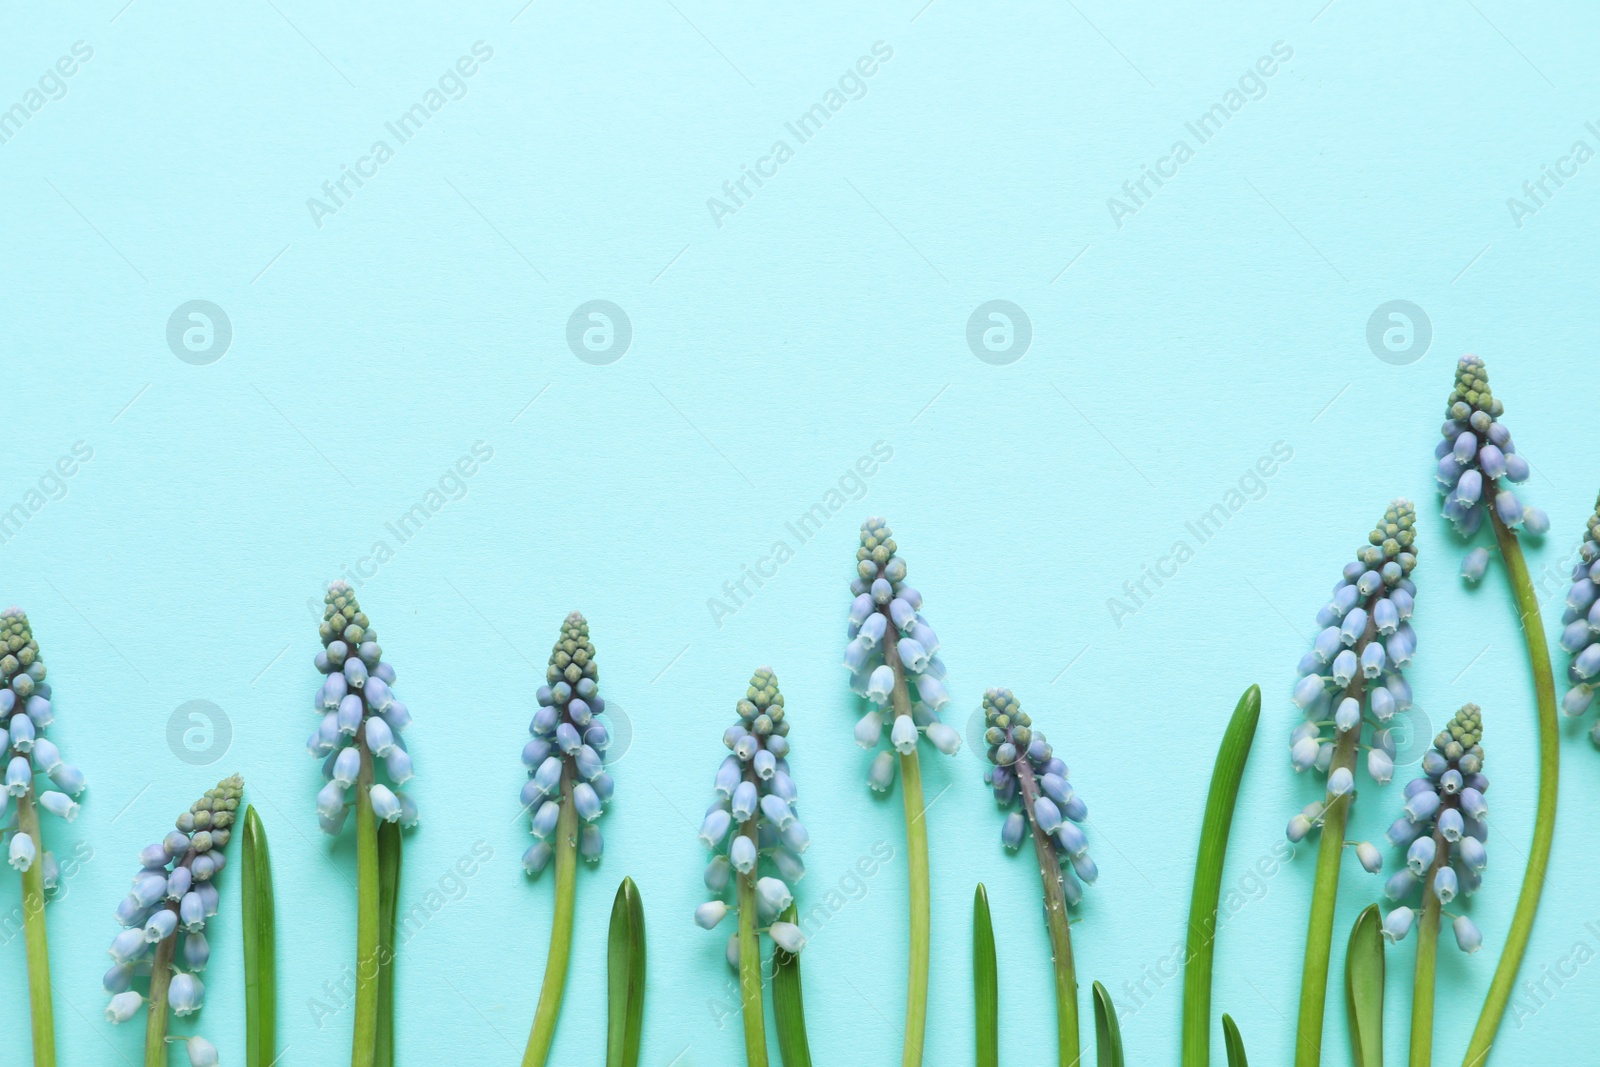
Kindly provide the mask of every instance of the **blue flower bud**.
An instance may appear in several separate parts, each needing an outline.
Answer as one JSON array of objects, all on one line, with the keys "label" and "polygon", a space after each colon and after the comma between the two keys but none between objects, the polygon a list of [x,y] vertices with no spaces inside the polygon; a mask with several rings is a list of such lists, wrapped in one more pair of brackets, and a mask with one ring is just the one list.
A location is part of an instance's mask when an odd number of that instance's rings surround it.
[{"label": "blue flower bud", "polygon": [[780,830],[784,829],[794,820],[794,816],[788,804],[780,797],[769,793],[760,799],[760,808],[762,815]]},{"label": "blue flower bud", "polygon": [[1355,847],[1357,857],[1360,864],[1368,873],[1377,873],[1381,871],[1383,864],[1382,856],[1379,850],[1369,842],[1360,842]]},{"label": "blue flower bud", "polygon": [[746,835],[739,835],[734,838],[730,847],[729,856],[734,869],[741,874],[750,874],[755,868],[758,854],[756,844]]},{"label": "blue flower bud", "polygon": [[709,861],[703,876],[703,880],[708,890],[718,894],[725,892],[730,882],[732,874],[731,862],[727,856],[717,855]]},{"label": "blue flower bud", "polygon": [[1433,891],[1442,904],[1448,905],[1456,896],[1458,892],[1458,882],[1456,872],[1448,866],[1442,866],[1435,873],[1432,885]]},{"label": "blue flower bud", "polygon": [[885,792],[892,786],[895,773],[894,757],[888,751],[881,751],[874,758],[869,767],[868,776],[868,784],[875,792]]},{"label": "blue flower bud", "polygon": [[560,815],[560,802],[552,800],[547,800],[540,805],[534,814],[531,823],[531,831],[535,837],[545,838],[555,831]]},{"label": "blue flower bud", "polygon": [[398,822],[401,815],[399,800],[388,786],[381,783],[375,783],[370,790],[370,797],[374,815],[379,819],[385,822]]},{"label": "blue flower bud", "polygon": [[592,786],[586,782],[578,782],[573,788],[573,800],[577,813],[584,822],[592,822],[602,814],[603,807]]},{"label": "blue flower bud", "polygon": [[195,1013],[201,1008],[204,995],[204,988],[202,983],[192,975],[180,972],[173,976],[169,985],[168,996],[169,1004],[174,1014],[180,1017]]},{"label": "blue flower bud", "polygon": [[737,786],[732,798],[732,812],[734,820],[741,823],[748,821],[754,813],[758,804],[758,792],[755,783],[744,781]]},{"label": "blue flower bud", "polygon": [[1391,910],[1384,920],[1382,931],[1384,938],[1391,943],[1396,943],[1404,939],[1410,930],[1414,919],[1414,912],[1410,907],[1400,906]]},{"label": "blue flower bud", "polygon": [[720,923],[730,910],[727,904],[720,900],[713,900],[700,905],[695,912],[695,921],[701,928],[709,930],[714,928]]},{"label": "blue flower bud", "polygon": [[143,1004],[143,998],[141,994],[132,990],[119,993],[112,998],[106,1009],[106,1019],[113,1024],[119,1024],[131,1020]]},{"label": "blue flower bud", "polygon": [[147,921],[143,931],[143,936],[148,943],[159,943],[172,935],[177,930],[178,914],[170,909],[164,908],[156,911]]},{"label": "blue flower bud", "polygon": [[1481,871],[1487,866],[1486,846],[1477,837],[1465,836],[1460,839],[1456,849],[1458,857],[1469,869]]}]

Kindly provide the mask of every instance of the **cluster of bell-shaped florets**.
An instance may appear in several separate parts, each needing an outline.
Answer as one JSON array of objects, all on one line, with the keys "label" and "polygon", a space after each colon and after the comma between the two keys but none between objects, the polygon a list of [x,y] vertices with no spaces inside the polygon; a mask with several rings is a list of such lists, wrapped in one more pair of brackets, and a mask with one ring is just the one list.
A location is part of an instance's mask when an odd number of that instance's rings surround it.
[{"label": "cluster of bell-shaped florets", "polygon": [[[787,765],[789,725],[785,719],[784,700],[772,669],[763,666],[753,674],[745,698],[738,702],[739,720],[725,731],[722,741],[731,752],[717,769],[714,787],[715,795],[702,824],[699,838],[714,852],[703,878],[714,898],[695,911],[696,923],[707,930],[716,927],[731,910],[724,897],[735,877],[753,887],[760,927],[766,928],[777,947],[797,954],[807,941],[797,924],[778,919],[793,901],[793,888],[806,872],[801,856],[809,845],[809,834],[796,815],[797,791]],[[727,957],[731,966],[738,966],[738,933],[733,933],[728,940]]]},{"label": "cluster of bell-shaped florets", "polygon": [[[11,866],[24,872],[40,861],[45,889],[54,889],[59,880],[59,867],[52,852],[46,850],[40,858],[38,845],[30,833],[19,829],[16,816],[8,810],[14,799],[18,806],[35,802],[46,812],[70,822],[75,818],[80,807],[74,798],[85,789],[85,779],[79,768],[64,762],[58,749],[44,734],[54,719],[45,667],[25,613],[13,606],[0,614],[0,744],[5,764],[4,792],[0,794],[0,819],[11,836],[9,859]],[[34,774],[44,774],[56,788],[34,793]]]},{"label": "cluster of bell-shaped florets", "polygon": [[1327,776],[1326,796],[1290,819],[1287,834],[1296,843],[1321,824],[1328,806],[1354,789],[1354,767],[1365,723],[1372,727],[1367,760],[1368,775],[1378,784],[1387,784],[1393,777],[1395,744],[1388,726],[1394,715],[1411,707],[1412,692],[1402,673],[1416,650],[1416,634],[1410,622],[1416,589],[1410,575],[1416,564],[1416,519],[1410,500],[1395,500],[1335,585],[1332,598],[1316,616],[1319,631],[1310,651],[1302,658],[1292,700],[1307,718],[1290,735],[1290,762],[1297,772],[1314,768]]},{"label": "cluster of bell-shaped florets", "polygon": [[595,822],[614,793],[614,779],[605,771],[604,754],[611,740],[606,725],[596,717],[605,710],[605,702],[598,692],[598,669],[586,619],[577,611],[567,615],[547,666],[547,683],[536,692],[539,708],[530,725],[532,737],[523,750],[523,763],[531,775],[520,796],[524,809],[531,813],[531,831],[538,840],[524,854],[524,869],[535,876],[547,866],[555,851],[554,839],[564,807],[571,805],[582,824],[578,832],[578,851],[587,861],[598,861],[603,853],[603,837]]},{"label": "cluster of bell-shaped florets", "polygon": [[[104,990],[112,997],[106,1012],[108,1020],[118,1024],[130,1020],[144,1003],[144,996],[133,988],[136,979],[151,978],[153,967],[158,973],[151,981],[169,980],[167,1002],[179,1017],[200,1011],[205,989],[197,974],[206,968],[211,950],[204,932],[208,919],[217,914],[220,899],[215,878],[226,867],[226,847],[234,830],[243,789],[243,779],[236,774],[211,789],[176,820],[176,828],[162,840],[144,848],[139,855],[141,868],[134,878],[132,890],[116,908],[116,918],[123,929],[112,941],[109,952],[115,962],[103,979]],[[211,1048],[203,1039],[188,1039],[197,1052]]]},{"label": "cluster of bell-shaped florets", "polygon": [[[1490,783],[1483,773],[1482,726],[1480,708],[1467,703],[1437,737],[1422,761],[1424,776],[1413,780],[1405,789],[1404,814],[1389,828],[1388,837],[1393,845],[1404,850],[1406,867],[1388,879],[1384,893],[1397,904],[1384,919],[1384,934],[1391,942],[1405,938],[1417,914],[1403,902],[1421,887],[1425,909],[1431,896],[1447,907],[1458,894],[1471,894],[1479,888],[1487,861],[1486,846],[1488,812],[1484,795]],[[1452,920],[1458,946],[1469,954],[1482,945],[1482,935],[1470,919],[1460,914]]]},{"label": "cluster of bell-shaped florets", "polygon": [[1066,902],[1074,906],[1082,900],[1082,883],[1094,884],[1099,872],[1088,851],[1087,837],[1079,825],[1087,818],[1087,807],[1070,784],[1068,766],[1054,754],[1043,733],[1037,730],[1010,689],[997,688],[986,691],[982,706],[986,728],[987,757],[992,765],[984,771],[984,781],[991,786],[998,806],[1007,812],[1001,828],[1001,839],[1006,848],[1017,851],[1034,828],[1036,846],[1047,840],[1062,863],[1061,876]]},{"label": "cluster of bell-shaped florets", "polygon": [[[861,526],[856,577],[850,587],[855,596],[849,615],[849,639],[843,664],[852,674],[852,689],[874,706],[857,724],[854,737],[864,749],[876,749],[882,737],[885,715],[891,719],[889,738],[893,751],[905,756],[914,752],[922,732],[943,754],[952,755],[961,747],[960,733],[939,719],[939,712],[950,700],[944,684],[945,668],[937,654],[940,647],[937,635],[920,613],[923,596],[906,582],[906,564],[897,555],[892,533],[881,518],[869,518]],[[881,750],[870,765],[867,779],[874,790],[887,791],[894,781],[894,754]]]},{"label": "cluster of bell-shaped florets", "polygon": [[[1564,629],[1559,643],[1573,658],[1567,670],[1572,687],[1563,700],[1563,709],[1569,716],[1579,716],[1589,710],[1600,687],[1600,502],[1588,519],[1585,538],[1572,572],[1572,584],[1567,595],[1563,617]],[[1591,740],[1600,747],[1600,722],[1591,729]]]},{"label": "cluster of bell-shaped florets", "polygon": [[[413,776],[413,763],[400,734],[412,720],[407,707],[392,694],[395,671],[383,658],[376,637],[349,584],[339,579],[328,587],[320,636],[325,648],[315,657],[315,665],[326,677],[313,703],[322,720],[306,744],[311,755],[324,759],[323,773],[326,784],[317,795],[318,822],[325,833],[336,836],[342,829],[352,804],[352,789],[366,790],[377,818],[410,827],[419,820],[416,805],[399,787]],[[380,762],[389,783],[378,780],[377,769]]]},{"label": "cluster of bell-shaped florets", "polygon": [[[1436,475],[1444,498],[1443,513],[1465,537],[1471,537],[1480,527],[1490,507],[1506,527],[1522,527],[1529,535],[1542,536],[1550,527],[1549,519],[1539,507],[1525,507],[1512,489],[1501,487],[1500,478],[1517,484],[1529,478],[1530,468],[1525,458],[1516,453],[1508,428],[1498,420],[1505,407],[1492,393],[1482,358],[1469,354],[1460,358],[1436,454],[1438,465]],[[1488,562],[1488,550],[1481,547],[1469,552],[1463,562],[1463,575],[1474,582],[1483,576]]]}]

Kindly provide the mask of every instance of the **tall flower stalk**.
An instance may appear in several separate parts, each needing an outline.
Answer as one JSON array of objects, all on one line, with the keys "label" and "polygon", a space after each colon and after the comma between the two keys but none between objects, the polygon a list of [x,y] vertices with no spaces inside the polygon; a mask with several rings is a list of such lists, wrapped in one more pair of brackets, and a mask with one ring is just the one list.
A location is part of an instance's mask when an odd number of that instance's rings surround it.
[{"label": "tall flower stalk", "polygon": [[1069,909],[1082,901],[1084,883],[1094,883],[1099,873],[1087,850],[1087,838],[1079,825],[1087,816],[1087,807],[1068,782],[1069,768],[1055,756],[1043,733],[1035,729],[1010,689],[988,689],[983,699],[989,767],[984,776],[1001,808],[1008,811],[1000,831],[1004,847],[1016,851],[1030,834],[1042,878],[1045,920],[1051,942],[1058,1027],[1058,1061],[1061,1067],[1073,1067],[1080,1062],[1079,1022],[1074,957],[1071,943]]},{"label": "tall flower stalk", "polygon": [[[738,704],[739,721],[724,731],[723,743],[731,752],[718,768],[714,785],[715,795],[702,824],[700,838],[714,853],[704,880],[715,898],[696,909],[695,920],[704,929],[715,929],[732,909],[736,914],[737,931],[728,937],[727,958],[739,975],[748,1067],[764,1067],[768,1063],[763,1006],[761,933],[766,932],[778,948],[797,955],[806,943],[798,924],[780,918],[793,902],[793,888],[806,873],[801,855],[809,845],[809,834],[794,812],[798,794],[786,761],[790,751],[783,697],[771,668],[762,667],[753,674],[746,695]],[[731,910],[725,899],[730,881],[734,883],[736,904]]]},{"label": "tall flower stalk", "polygon": [[204,932],[208,919],[217,914],[220,896],[215,880],[227,863],[226,848],[234,832],[243,788],[243,780],[237,774],[220,782],[177,818],[174,830],[141,851],[131,893],[119,904],[115,914],[123,929],[112,941],[109,952],[114,962],[102,982],[111,999],[105,1014],[112,1023],[128,1022],[145,1003],[145,997],[132,987],[148,974],[148,1010],[145,1053],[145,1067],[166,1067],[168,1041],[184,1042],[193,1067],[214,1067],[218,1062],[216,1049],[204,1037],[172,1038],[168,1036],[169,1010],[180,1018],[200,1011],[206,990],[199,976],[208,963],[211,949]]},{"label": "tall flower stalk", "polygon": [[[56,1062],[45,906],[47,893],[57,888],[60,868],[53,853],[43,847],[39,810],[72,822],[79,809],[74,798],[86,788],[83,773],[63,760],[56,746],[44,736],[54,719],[46,670],[26,615],[15,606],[0,613],[0,742],[7,757],[4,793],[0,793],[0,818],[10,836],[9,855],[10,865],[21,873],[24,932],[27,961],[34,1067],[54,1067]],[[36,790],[35,774],[45,775],[55,789]],[[5,819],[11,800],[17,805],[14,819]]]},{"label": "tall flower stalk", "polygon": [[[1292,700],[1306,715],[1290,736],[1290,761],[1296,772],[1314,769],[1327,776],[1326,795],[1289,820],[1287,835],[1295,843],[1319,827],[1321,834],[1303,965],[1296,1054],[1296,1067],[1317,1067],[1320,1061],[1327,983],[1338,882],[1359,752],[1366,747],[1368,776],[1385,785],[1393,776],[1395,746],[1387,723],[1411,705],[1411,689],[1401,673],[1416,649],[1416,635],[1410,623],[1416,589],[1409,576],[1416,565],[1415,512],[1409,500],[1395,500],[1334,587],[1332,600],[1317,614],[1318,635],[1301,662]],[[1362,843],[1356,846],[1361,865],[1374,872],[1382,860],[1373,845]],[[1372,733],[1363,745],[1363,728],[1370,725]]]},{"label": "tall flower stalk", "polygon": [[[1476,892],[1486,865],[1487,806],[1483,795],[1490,785],[1483,771],[1482,725],[1479,707],[1469,703],[1458,711],[1422,759],[1423,776],[1413,780],[1405,789],[1404,814],[1388,829],[1391,844],[1405,850],[1405,867],[1388,880],[1384,892],[1395,905],[1384,920],[1383,934],[1391,943],[1403,939],[1415,924],[1418,936],[1410,1048],[1410,1067],[1429,1067],[1432,1061],[1437,946],[1444,909],[1459,896]],[[1482,947],[1482,935],[1470,918],[1462,914],[1452,916],[1452,927],[1459,949],[1470,954]],[[1420,889],[1422,902],[1420,914],[1403,903]]]},{"label": "tall flower stalk", "polygon": [[[1508,428],[1499,421],[1505,406],[1492,394],[1483,360],[1470,354],[1459,360],[1437,451],[1437,478],[1444,494],[1443,513],[1470,539],[1487,518],[1506,566],[1527,648],[1534,682],[1539,754],[1539,778],[1534,828],[1526,870],[1505,945],[1465,1056],[1468,1067],[1479,1067],[1487,1060],[1531,935],[1553,843],[1559,780],[1559,729],[1554,678],[1537,597],[1518,536],[1518,529],[1538,538],[1549,529],[1549,519],[1537,508],[1525,506],[1514,490],[1501,482],[1523,482],[1530,476],[1529,462],[1515,450]],[[1478,547],[1467,554],[1462,572],[1470,581],[1482,578],[1488,563],[1488,550]],[[1576,608],[1569,605],[1566,623],[1577,622]]]},{"label": "tall flower stalk", "polygon": [[961,745],[960,734],[937,717],[948,701],[937,636],[920,614],[922,595],[906,583],[906,566],[883,519],[870,517],[861,526],[856,576],[849,587],[855,596],[849,614],[849,638],[843,665],[851,672],[853,690],[874,706],[857,724],[855,736],[862,748],[875,749],[882,738],[885,715],[890,719],[889,741],[894,752],[880,751],[869,766],[870,788],[882,792],[891,788],[898,756],[905,812],[910,892],[910,953],[903,1067],[921,1065],[925,1034],[930,950],[931,908],[925,811],[917,742],[923,734],[944,754],[953,755]]},{"label": "tall flower stalk", "polygon": [[334,581],[326,592],[324,618],[319,631],[324,649],[315,656],[315,665],[326,677],[313,702],[322,720],[306,744],[311,755],[323,758],[324,785],[316,799],[320,828],[332,837],[342,831],[352,806],[356,813],[358,911],[352,1067],[373,1067],[377,1055],[381,974],[394,962],[381,951],[379,821],[413,826],[419,817],[413,800],[398,788],[413,776],[412,759],[400,735],[412,719],[408,710],[392,693],[395,671],[383,658],[375,633],[347,582]]},{"label": "tall flower stalk", "polygon": [[577,611],[567,615],[547,666],[546,684],[536,692],[539,708],[529,728],[533,736],[523,750],[523,763],[531,775],[520,796],[524,810],[530,812],[532,834],[538,839],[524,854],[524,869],[534,877],[553,861],[555,868],[555,906],[545,975],[524,1057],[523,1067],[542,1067],[548,1060],[561,1007],[571,951],[575,903],[577,857],[598,863],[603,851],[603,838],[596,822],[614,791],[613,779],[605,770],[602,755],[610,742],[608,728],[596,718],[606,707],[598,691],[598,669],[586,619]]}]

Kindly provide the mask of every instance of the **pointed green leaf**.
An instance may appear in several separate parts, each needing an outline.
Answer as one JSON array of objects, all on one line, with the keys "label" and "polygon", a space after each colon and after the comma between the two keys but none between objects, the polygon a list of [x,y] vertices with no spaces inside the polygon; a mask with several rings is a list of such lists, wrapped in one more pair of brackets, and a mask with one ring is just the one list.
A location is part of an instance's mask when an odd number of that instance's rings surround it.
[{"label": "pointed green leaf", "polygon": [[1248,1067],[1244,1044],[1237,1026],[1229,1015],[1225,1013],[1221,1016],[1229,1067]]},{"label": "pointed green leaf", "polygon": [[1362,911],[1352,928],[1346,959],[1346,999],[1354,1067],[1382,1067],[1383,1053],[1382,1029],[1385,973],[1384,941],[1382,935],[1382,922],[1379,907],[1375,903]]},{"label": "pointed green leaf", "polygon": [[241,834],[242,864],[242,921],[245,979],[246,1067],[271,1067],[276,1061],[275,910],[269,848],[264,828],[254,807],[248,806],[244,815]]},{"label": "pointed green leaf", "polygon": [[974,995],[977,1067],[998,1067],[998,986],[995,944],[986,887],[980,882],[975,890],[973,910],[973,949]]},{"label": "pointed green leaf", "polygon": [[1097,1067],[1124,1067],[1124,1056],[1119,1024],[1114,1005],[1107,991],[1098,980],[1092,983],[1095,1016],[1097,1048]]},{"label": "pointed green leaf", "polygon": [[378,829],[379,874],[379,976],[377,1027],[374,1045],[374,1067],[394,1067],[394,979],[396,942],[395,938],[402,850],[401,843],[401,829],[398,823],[383,822]]},{"label": "pointed green leaf", "polygon": [[1183,1067],[1206,1067],[1209,1063],[1212,977],[1218,908],[1226,850],[1236,799],[1260,714],[1260,689],[1252,684],[1240,698],[1223,737],[1214,766],[1202,825],[1189,918],[1183,994],[1181,1060]]},{"label": "pointed green leaf", "polygon": [[[773,956],[773,1000],[775,1024],[781,1056],[785,1067],[810,1067],[811,1063],[804,1013],[799,955],[775,948]],[[797,908],[792,903],[780,917],[781,921],[797,923]]]},{"label": "pointed green leaf", "polygon": [[608,998],[606,1067],[638,1067],[641,1051],[643,1011],[645,994],[646,960],[645,924],[641,898],[634,882],[625,876],[615,897],[610,923],[608,945]]}]

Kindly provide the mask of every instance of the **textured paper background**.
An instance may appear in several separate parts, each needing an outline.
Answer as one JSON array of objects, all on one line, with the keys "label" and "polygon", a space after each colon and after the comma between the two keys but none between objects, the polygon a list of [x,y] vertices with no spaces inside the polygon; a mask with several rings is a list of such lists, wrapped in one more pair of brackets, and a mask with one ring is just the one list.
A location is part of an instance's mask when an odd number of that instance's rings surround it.
[{"label": "textured paper background", "polygon": [[[667,0],[569,9],[542,3],[325,7],[283,0],[229,6],[111,1],[0,13],[0,106],[23,105],[0,148],[5,447],[0,507],[26,506],[0,546],[1,597],[30,611],[59,699],[55,739],[92,780],[79,822],[47,827],[56,850],[93,850],[49,914],[63,1064],[136,1062],[141,1033],[104,1024],[99,978],[136,851],[211,782],[238,769],[269,830],[277,873],[285,1063],[344,1063],[351,1015],[338,988],[353,953],[353,849],[316,832],[317,763],[304,755],[317,644],[309,600],[349,566],[410,704],[423,824],[407,841],[403,908],[424,910],[398,971],[404,1062],[517,1062],[543,970],[552,888],[520,874],[519,752],[550,643],[568,609],[590,615],[607,697],[632,723],[601,866],[581,871],[577,948],[554,1062],[593,1065],[603,1046],[605,920],[619,878],[637,879],[651,927],[645,1063],[721,1067],[743,1056],[721,938],[691,925],[704,855],[694,836],[735,701],[756,665],[776,668],[794,721],[794,768],[814,842],[799,901],[826,914],[804,957],[811,1038],[819,1064],[894,1061],[904,1012],[905,870],[900,801],[869,796],[840,657],[856,523],[888,515],[946,649],[958,725],[990,684],[1011,685],[1072,766],[1102,873],[1073,929],[1081,978],[1104,980],[1120,1004],[1130,1063],[1175,1062],[1181,939],[1205,784],[1226,713],[1252,680],[1266,695],[1225,879],[1239,905],[1220,937],[1217,997],[1265,1064],[1289,1055],[1312,854],[1275,865],[1285,820],[1316,792],[1287,767],[1288,687],[1328,588],[1392,495],[1416,496],[1423,516],[1414,689],[1435,726],[1465,699],[1484,705],[1494,831],[1484,892],[1470,904],[1486,949],[1439,959],[1438,1061],[1460,1055],[1502,943],[1530,834],[1534,784],[1529,675],[1500,565],[1477,591],[1455,577],[1462,548],[1438,518],[1429,459],[1456,355],[1483,353],[1555,530],[1531,556],[1554,634],[1561,576],[1600,481],[1591,389],[1597,164],[1568,158],[1577,139],[1598,150],[1593,13],[1580,5],[1239,3],[1129,11],[1111,3],[734,6]],[[928,1064],[970,1063],[970,897],[984,879],[1000,923],[1006,1059],[1054,1048],[1037,870],[1002,851],[978,753],[927,762],[935,923]],[[1504,1062],[1552,1062],[1594,1041],[1600,917],[1588,875],[1600,758],[1569,724],[1560,833],[1524,976],[1545,986],[1506,1018]],[[237,877],[228,877],[201,1029],[242,1062]],[[591,299],[626,309],[630,347],[607,366],[579,360],[566,342],[569,316]],[[1032,335],[1020,360],[968,348],[968,317],[991,299],[1024,308]],[[1424,308],[1432,343],[1378,357],[1366,337],[1373,310],[1395,299]],[[169,348],[168,319],[191,299],[221,307],[232,329],[226,352]],[[26,1042],[22,940],[5,927],[0,1035],[15,1062]],[[478,441],[493,453],[403,544],[387,527],[428,495]],[[1292,451],[1203,545],[1186,528],[1277,448]],[[1338,990],[1348,923],[1381,886],[1350,863],[1344,873],[1331,989]],[[1128,616],[1107,607],[1182,539],[1194,553]],[[1390,1050],[1405,1047],[1413,944],[1390,953]],[[1398,810],[1400,787],[1362,789],[1351,833],[1376,838]],[[34,513],[27,494],[79,441],[93,455]],[[707,605],[748,566],[772,573],[720,621]],[[210,701],[215,733],[196,755],[180,739],[191,701]],[[1548,165],[1568,174],[1517,220],[1507,202]],[[1341,997],[1329,999],[1326,1062],[1346,1058]],[[1132,202],[1122,185],[1172,165],[1178,139],[1191,157]],[[861,487],[843,477],[880,442],[893,453]],[[803,545],[786,526],[819,503],[829,516]],[[427,120],[402,143],[386,126],[420,102]],[[1203,142],[1185,126],[1218,103],[1228,119]],[[369,173],[334,203],[322,190],[348,167]]]}]

